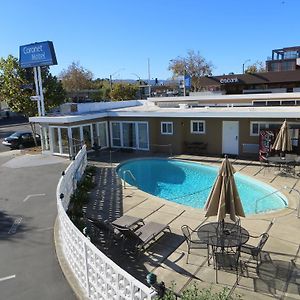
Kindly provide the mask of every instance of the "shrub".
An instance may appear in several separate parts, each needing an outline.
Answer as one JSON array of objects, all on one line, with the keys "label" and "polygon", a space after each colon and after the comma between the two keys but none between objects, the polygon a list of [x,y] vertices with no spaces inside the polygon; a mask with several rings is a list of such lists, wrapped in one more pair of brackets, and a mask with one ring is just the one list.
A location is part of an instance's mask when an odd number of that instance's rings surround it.
[{"label": "shrub", "polygon": [[214,292],[211,287],[209,288],[200,289],[197,285],[196,283],[184,290],[180,296],[178,295],[174,292],[174,288],[175,284],[172,284],[172,285],[171,289],[168,289],[165,294],[163,298],[160,299],[165,300],[177,300],[175,299],[184,300],[233,300],[242,299],[240,295],[229,295],[229,290],[228,288],[224,288],[219,292]]}]

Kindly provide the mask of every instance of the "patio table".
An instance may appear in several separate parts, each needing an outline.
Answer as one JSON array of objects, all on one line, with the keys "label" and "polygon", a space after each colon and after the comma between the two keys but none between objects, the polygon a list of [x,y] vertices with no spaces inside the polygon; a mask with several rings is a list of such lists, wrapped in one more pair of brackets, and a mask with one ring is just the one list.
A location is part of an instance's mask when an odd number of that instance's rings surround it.
[{"label": "patio table", "polygon": [[239,225],[232,223],[224,223],[224,227],[225,228],[221,229],[221,224],[217,222],[212,222],[203,225],[199,227],[197,232],[198,236],[201,240],[207,241],[207,245],[214,247],[220,247],[224,248],[228,247],[232,248],[236,247],[238,248],[249,240],[249,232],[244,228]]},{"label": "patio table", "polygon": [[295,176],[295,166],[297,161],[293,158],[288,158],[276,156],[274,157],[269,157],[267,158],[267,162],[275,165],[279,166],[279,170],[284,172],[285,173],[290,173],[290,169],[292,166],[293,173]]}]

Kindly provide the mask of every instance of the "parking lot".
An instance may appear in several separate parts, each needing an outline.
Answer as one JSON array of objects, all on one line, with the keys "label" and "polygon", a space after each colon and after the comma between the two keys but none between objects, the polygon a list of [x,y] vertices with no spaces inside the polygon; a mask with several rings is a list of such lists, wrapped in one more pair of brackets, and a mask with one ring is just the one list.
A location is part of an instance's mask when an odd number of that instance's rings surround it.
[{"label": "parking lot", "polygon": [[[34,160],[34,156],[29,156],[18,150],[11,151],[9,147],[5,147],[0,143],[0,231],[0,281],[1,299],[76,299],[62,273],[56,257],[53,239],[53,228],[57,212],[55,194],[56,186],[62,171],[67,167],[69,161],[59,158],[51,161],[43,158],[39,164],[33,162],[30,166],[30,160]],[[0,142],[7,136],[16,131],[31,129],[29,124],[11,124],[0,126]],[[23,162],[26,157],[26,163]]]}]

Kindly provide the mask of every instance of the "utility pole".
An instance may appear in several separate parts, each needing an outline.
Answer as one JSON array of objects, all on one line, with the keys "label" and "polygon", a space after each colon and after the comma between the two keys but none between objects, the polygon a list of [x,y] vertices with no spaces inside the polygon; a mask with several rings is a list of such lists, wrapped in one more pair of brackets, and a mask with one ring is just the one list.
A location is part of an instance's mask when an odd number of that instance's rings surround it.
[{"label": "utility pole", "polygon": [[150,60],[148,57],[148,82],[149,94],[149,98],[151,96],[151,92],[150,77]]},{"label": "utility pole", "polygon": [[245,65],[246,63],[251,61],[252,60],[248,59],[242,64],[242,72],[244,75],[245,71]]}]

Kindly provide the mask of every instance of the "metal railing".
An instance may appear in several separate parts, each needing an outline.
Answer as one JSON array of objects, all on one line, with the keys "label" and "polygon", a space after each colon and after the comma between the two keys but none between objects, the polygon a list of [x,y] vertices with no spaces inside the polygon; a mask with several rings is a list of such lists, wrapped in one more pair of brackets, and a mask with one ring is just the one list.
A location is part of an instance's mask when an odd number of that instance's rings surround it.
[{"label": "metal railing", "polygon": [[296,213],[297,218],[300,218],[300,192],[299,190],[292,187],[286,186],[284,186],[284,189],[288,189],[297,193],[298,195],[298,200],[297,211],[297,215]]},{"label": "metal railing", "polygon": [[[258,213],[258,202],[259,202],[264,199],[283,190],[284,189],[289,189],[291,191],[295,191],[298,195],[299,196],[298,198],[297,211],[296,216],[297,214],[297,218],[300,218],[300,191],[292,187],[286,186],[283,187],[272,192],[268,194],[263,197],[256,200],[255,203],[255,213]],[[283,198],[282,201],[284,201],[285,202]],[[287,204],[286,202],[285,204]]]},{"label": "metal railing", "polygon": [[77,183],[81,178],[87,165],[87,161],[86,146],[84,145],[75,158],[63,173],[58,183],[56,192],[58,216],[57,216],[59,227],[59,237],[65,259],[82,290],[89,299],[119,299],[150,300],[156,297],[156,292],[139,281],[125,271],[99,250],[88,238],[84,236],[72,222],[66,212],[70,201],[70,197],[76,189]]},{"label": "metal railing", "polygon": [[269,197],[270,196],[275,194],[279,192],[283,189],[285,188],[283,187],[279,189],[267,194],[267,195],[264,196],[260,198],[255,200],[255,213],[258,213],[258,203],[262,200]]},{"label": "metal railing", "polygon": [[[126,186],[126,174],[129,174],[134,181],[136,183],[137,183],[135,176],[132,174],[131,170],[127,170],[129,169],[123,171],[123,186],[125,190]],[[137,184],[134,185],[137,187],[138,187]]]}]

